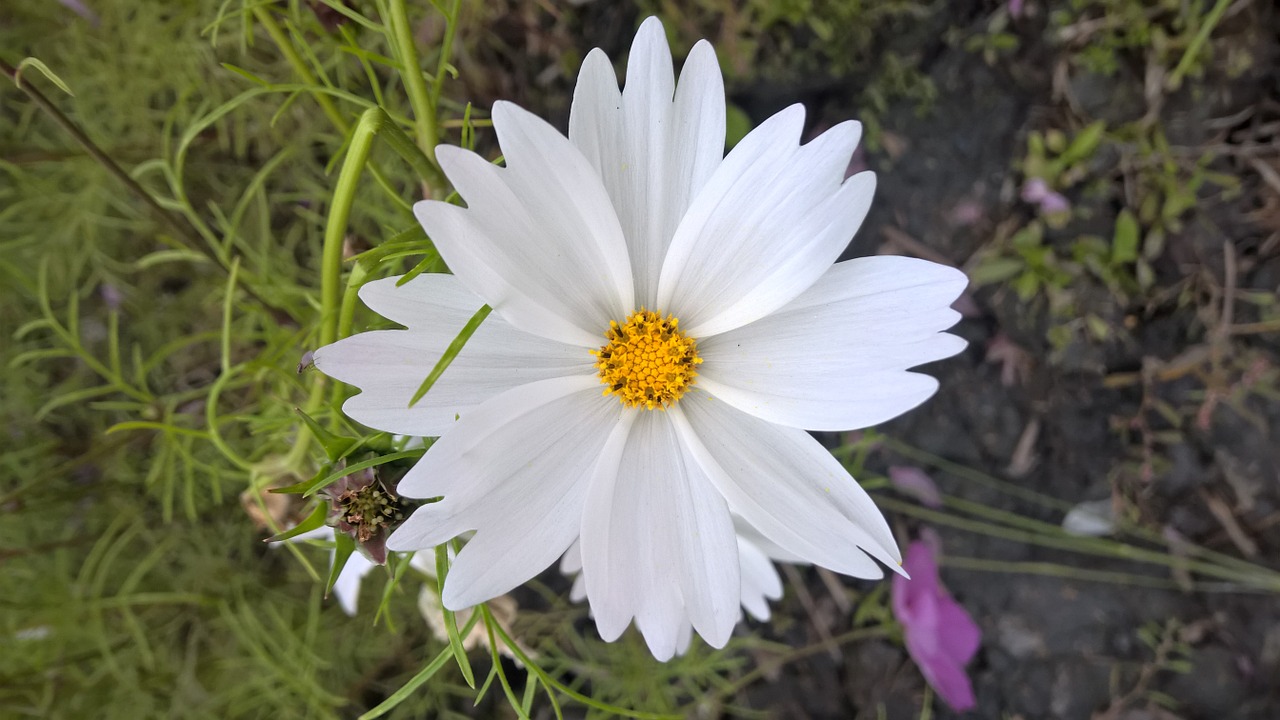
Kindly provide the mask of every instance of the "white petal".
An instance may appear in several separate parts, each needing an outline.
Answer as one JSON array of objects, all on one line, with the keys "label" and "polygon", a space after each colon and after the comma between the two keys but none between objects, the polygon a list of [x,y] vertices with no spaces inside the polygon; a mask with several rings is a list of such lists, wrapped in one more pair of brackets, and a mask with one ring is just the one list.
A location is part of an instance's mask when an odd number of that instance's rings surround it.
[{"label": "white petal", "polygon": [[565,552],[561,560],[560,567],[560,571],[566,575],[574,575],[580,573],[582,569],[581,548],[580,538],[574,541]]},{"label": "white petal", "polygon": [[782,598],[782,585],[781,580],[765,552],[739,534],[738,547],[741,566],[741,602],[746,611],[760,621],[767,621],[770,616],[768,600]]},{"label": "white petal", "polygon": [[630,413],[635,418],[618,463],[601,464],[592,480],[582,527],[583,570],[592,607],[602,636],[611,640],[634,618],[656,658],[667,659],[675,652],[681,625],[687,620],[713,647],[724,647],[738,616],[740,584],[736,539],[727,506],[693,458],[685,451],[665,412],[650,411]]},{"label": "white petal", "polygon": [[425,273],[417,276],[401,284],[402,275],[374,280],[366,283],[359,288],[358,295],[363,303],[377,314],[413,330],[431,330],[441,324],[459,327],[467,322],[485,302],[469,291],[455,276],[445,273]]},{"label": "white petal", "polygon": [[739,516],[735,515],[734,520],[735,529],[740,539],[744,540],[753,545],[765,554],[770,560],[802,565],[808,564],[805,559],[793,553],[786,551],[761,533],[753,526],[748,523]]},{"label": "white petal", "polygon": [[1072,535],[1087,537],[1101,537],[1114,533],[1116,529],[1113,500],[1107,499],[1081,502],[1070,509],[1063,520],[1062,527],[1065,532]]},{"label": "white petal", "polygon": [[569,596],[570,602],[580,602],[587,599],[587,590],[585,577],[580,573],[574,577]]},{"label": "white petal", "polygon": [[634,305],[633,281],[625,241],[609,196],[589,163],[567,138],[539,118],[511,104],[499,102],[493,109],[493,120],[508,167],[501,168],[468,151],[444,145],[436,149],[442,167],[468,205],[467,209],[427,200],[415,205],[415,213],[448,265],[467,287],[520,329],[559,341],[586,346],[600,345],[599,337],[610,321],[631,313]]},{"label": "white petal", "polygon": [[686,621],[681,624],[680,630],[677,636],[676,647],[676,654],[682,656],[686,654],[691,644],[693,630],[692,625]]},{"label": "white petal", "polygon": [[349,557],[333,586],[333,592],[337,597],[341,607],[348,616],[353,616],[357,614],[360,589],[363,578],[377,566],[358,552],[353,552]]},{"label": "white petal", "polygon": [[750,324],[698,342],[703,363],[699,369],[698,386],[731,405],[768,421],[811,430],[845,430],[870,426],[892,418],[920,404],[935,392],[938,383],[929,376],[906,372],[907,368],[955,355],[966,347],[965,340],[940,331],[953,325],[961,316],[949,307],[968,282],[963,273],[953,268],[913,258],[882,256],[855,259],[832,266],[810,289],[776,312]]},{"label": "white petal", "polygon": [[868,211],[875,186],[874,175],[865,172],[841,183],[844,170],[861,134],[858,122],[840,123],[806,145],[798,145],[805,112],[798,104],[779,112],[756,128],[732,150],[691,205],[676,232],[663,265],[657,306],[678,316],[689,334],[703,338],[747,324],[785,305],[807,289],[828,269],[851,239]]},{"label": "white petal", "polygon": [[697,44],[688,56],[677,88],[673,75],[671,55],[661,23],[651,17],[639,28],[628,60],[625,92],[619,93],[616,78],[607,57],[598,49],[589,54],[580,73],[571,111],[569,136],[600,174],[616,209],[628,244],[638,305],[654,307],[661,265],[674,232],[694,196],[704,186],[724,155],[725,109],[723,81],[712,47],[704,41]]},{"label": "white petal", "polygon": [[428,451],[401,481],[398,488],[405,496],[424,498],[443,496],[441,501],[421,506],[388,540],[388,548],[399,551],[427,549],[469,530],[476,530],[453,564],[443,592],[446,607],[457,610],[497,596],[530,579],[561,556],[577,536],[588,475],[620,415],[621,406],[615,399],[602,397],[595,377],[551,379],[520,386],[486,402],[464,417]]},{"label": "white petal", "polygon": [[691,452],[729,503],[730,508],[774,543],[812,563],[853,577],[878,578],[884,574],[868,553],[897,571],[902,560],[886,521],[867,494],[827,450],[802,430],[774,425],[734,409],[696,390],[683,396],[678,406],[667,411]]},{"label": "white petal", "polygon": [[[428,576],[434,578],[436,577],[436,573],[435,552],[424,550],[414,552],[410,560],[411,567]],[[450,556],[451,560],[455,555],[450,548]]]},{"label": "white petal", "polygon": [[344,403],[344,413],[363,424],[384,431],[420,436],[438,436],[454,425],[456,418],[490,398],[522,384],[557,377],[594,375],[593,358],[585,349],[521,332],[494,313],[487,317],[426,396],[411,408],[409,402],[447,348],[481,304],[454,276],[440,274],[422,275],[397,289],[394,278],[375,281],[362,287],[361,297],[379,313],[411,327],[407,330],[372,331],[352,336],[315,351],[315,366],[326,374],[364,390]]}]

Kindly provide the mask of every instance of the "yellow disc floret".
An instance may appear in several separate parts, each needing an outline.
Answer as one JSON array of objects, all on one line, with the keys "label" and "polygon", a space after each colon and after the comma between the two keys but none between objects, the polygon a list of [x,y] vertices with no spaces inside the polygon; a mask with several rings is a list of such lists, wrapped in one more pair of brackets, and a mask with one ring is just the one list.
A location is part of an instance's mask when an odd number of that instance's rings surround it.
[{"label": "yellow disc floret", "polygon": [[679,332],[678,319],[668,315],[664,319],[660,314],[642,309],[627,318],[624,325],[613,320],[605,335],[609,342],[591,353],[597,357],[596,367],[606,395],[615,395],[625,406],[664,410],[679,399],[695,381],[697,365],[703,362],[696,352],[696,341]]}]

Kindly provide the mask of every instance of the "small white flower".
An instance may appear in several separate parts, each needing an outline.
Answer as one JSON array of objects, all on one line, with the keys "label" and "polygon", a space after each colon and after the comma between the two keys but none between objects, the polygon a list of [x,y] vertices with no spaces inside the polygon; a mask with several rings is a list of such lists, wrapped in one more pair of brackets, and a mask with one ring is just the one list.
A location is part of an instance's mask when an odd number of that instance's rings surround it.
[{"label": "small white flower", "polygon": [[[352,552],[333,586],[333,592],[344,612],[349,616],[357,615],[360,589],[364,577],[378,565],[368,559],[361,552]],[[283,542],[302,542],[312,540],[333,542],[335,537],[333,528],[327,525],[322,526],[290,538]],[[410,563],[420,571],[434,577],[435,569],[431,553],[416,553]],[[331,563],[335,552],[331,550],[329,555]]]},{"label": "small white flower", "polygon": [[[803,107],[788,107],[753,130],[726,157],[724,89],[714,52],[704,40],[694,47],[676,84],[662,25],[652,18],[643,24],[632,48],[624,93],[605,54],[589,53],[577,82],[567,137],[509,102],[495,104],[492,117],[507,167],[455,147],[439,146],[438,159],[468,207],[421,201],[415,213],[455,275],[423,275],[397,288],[395,278],[365,284],[359,295],[372,309],[408,329],[361,333],[316,351],[317,368],[364,391],[344,404],[346,413],[368,427],[439,439],[397,487],[404,496],[444,499],[421,507],[388,539],[391,550],[423,550],[475,529],[444,584],[444,604],[458,610],[507,592],[555,562],[580,537],[583,582],[601,635],[613,641],[634,619],[657,658],[669,658],[689,624],[714,647],[725,645],[744,604],[742,554],[730,511],[788,554],[844,574],[877,579],[901,560],[887,524],[866,493],[806,430],[844,430],[874,425],[915,407],[937,390],[935,379],[906,369],[960,352],[965,341],[943,332],[959,318],[949,306],[967,283],[962,272],[903,257],[869,257],[833,264],[861,223],[870,205],[875,179],[869,172],[843,179],[861,130],[857,122],[842,123],[802,146]],[[408,400],[468,319],[485,303],[495,308],[427,396],[411,408]]]},{"label": "small white flower", "polygon": [[1062,523],[1063,530],[1068,534],[1085,537],[1100,537],[1112,534],[1116,531],[1116,523],[1114,515],[1114,504],[1111,498],[1081,502],[1070,509],[1065,516]]}]

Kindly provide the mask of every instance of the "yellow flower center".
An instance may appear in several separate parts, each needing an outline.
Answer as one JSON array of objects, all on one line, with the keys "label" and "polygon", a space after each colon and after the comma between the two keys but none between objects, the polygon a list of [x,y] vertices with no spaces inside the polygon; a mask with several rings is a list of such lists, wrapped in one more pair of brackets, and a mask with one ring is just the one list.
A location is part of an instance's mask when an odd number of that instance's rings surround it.
[{"label": "yellow flower center", "polygon": [[696,341],[679,332],[677,319],[668,314],[665,319],[660,314],[642,309],[627,318],[624,325],[612,320],[605,335],[609,342],[598,350],[591,351],[597,358],[596,366],[601,383],[605,385],[603,395],[615,395],[625,406],[664,410],[679,399],[695,381],[696,366],[702,362],[696,351]]}]

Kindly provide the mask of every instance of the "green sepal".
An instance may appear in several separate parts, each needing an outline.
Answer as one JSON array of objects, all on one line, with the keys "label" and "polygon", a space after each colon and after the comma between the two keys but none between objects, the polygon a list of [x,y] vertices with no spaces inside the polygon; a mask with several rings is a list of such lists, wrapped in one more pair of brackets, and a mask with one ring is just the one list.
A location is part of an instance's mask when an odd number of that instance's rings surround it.
[{"label": "green sepal", "polygon": [[334,434],[324,428],[300,408],[295,408],[295,412],[300,416],[324,449],[330,461],[335,462],[341,458],[356,445],[358,439]]},{"label": "green sepal", "polygon": [[335,550],[331,567],[325,588],[325,597],[327,598],[350,557],[356,548],[355,540],[350,535],[340,532],[335,532]]},{"label": "green sepal", "polygon": [[469,687],[474,690],[476,686],[474,676],[456,624],[456,615],[444,605],[442,594],[445,579],[449,569],[448,544],[437,545],[435,549],[435,557],[437,581],[436,591],[449,640],[455,659],[462,674]]},{"label": "green sepal", "polygon": [[285,541],[320,527],[325,523],[329,509],[327,503],[319,503],[307,518],[290,529],[266,539],[265,542],[274,542]]}]

